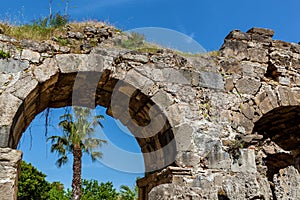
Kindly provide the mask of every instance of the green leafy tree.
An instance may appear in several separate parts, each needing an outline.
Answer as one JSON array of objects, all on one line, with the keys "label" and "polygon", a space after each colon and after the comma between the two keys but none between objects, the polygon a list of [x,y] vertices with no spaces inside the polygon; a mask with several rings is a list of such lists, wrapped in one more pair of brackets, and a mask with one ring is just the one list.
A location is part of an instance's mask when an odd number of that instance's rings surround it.
[{"label": "green leafy tree", "polygon": [[113,186],[112,182],[101,183],[99,184],[97,180],[87,180],[83,179],[82,186],[82,196],[81,200],[99,200],[97,199],[106,200],[117,200],[118,198],[118,194],[116,190],[116,189],[113,188]]},{"label": "green leafy tree", "polygon": [[50,189],[50,183],[45,180],[46,176],[46,175],[41,172],[30,164],[29,164],[22,160],[21,165],[21,172],[18,181],[18,200],[37,200],[37,199],[41,200],[48,199],[48,192]]},{"label": "green leafy tree", "polygon": [[83,153],[86,153],[90,155],[93,161],[102,157],[102,153],[97,149],[104,143],[107,141],[97,138],[93,137],[95,132],[94,128],[98,125],[101,127],[103,127],[100,120],[105,118],[101,115],[91,117],[91,109],[87,108],[77,107],[73,107],[73,115],[69,113],[63,114],[60,118],[59,126],[63,129],[63,136],[52,136],[47,139],[52,141],[51,152],[57,152],[60,157],[59,158],[56,163],[59,168],[64,164],[68,162],[68,154],[73,154],[73,168],[72,191],[72,200],[81,200],[81,185],[82,157]]},{"label": "green leafy tree", "polygon": [[64,189],[64,185],[59,182],[53,182],[50,187],[51,187],[50,191],[48,193],[49,195],[48,200],[69,200],[69,198],[68,198]]},{"label": "green leafy tree", "polygon": [[130,187],[125,185],[121,185],[120,190],[120,199],[123,200],[137,200],[138,198],[138,188],[136,185],[135,188],[131,189]]}]

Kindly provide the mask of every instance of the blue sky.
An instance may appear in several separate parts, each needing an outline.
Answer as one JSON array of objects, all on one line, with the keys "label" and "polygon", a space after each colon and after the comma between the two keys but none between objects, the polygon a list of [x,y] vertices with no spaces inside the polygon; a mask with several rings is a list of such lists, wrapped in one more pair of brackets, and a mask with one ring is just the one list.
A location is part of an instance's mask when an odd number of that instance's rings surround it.
[{"label": "blue sky", "polygon": [[[103,182],[112,181],[117,189],[121,185],[126,185],[133,186],[135,183],[136,177],[143,177],[144,168],[142,155],[138,145],[134,137],[130,134],[129,130],[118,121],[111,117],[105,114],[105,108],[98,106],[95,112],[97,115],[100,114],[105,116],[105,120],[100,121],[102,122],[104,128],[102,130],[100,127],[96,128],[95,137],[105,139],[108,143],[103,145],[100,150],[103,152],[103,157],[100,161],[92,162],[90,156],[84,154],[83,161],[82,177],[86,179],[95,179]],[[40,170],[47,175],[47,180],[51,182],[54,181],[61,181],[67,187],[71,187],[72,173],[72,155],[69,156],[69,162],[60,168],[55,165],[57,158],[57,154],[53,153],[50,153],[51,142],[46,141],[49,136],[61,134],[61,130],[58,126],[59,118],[64,112],[64,108],[57,109],[50,109],[49,118],[48,136],[45,136],[46,132],[45,123],[45,112],[40,113],[32,122],[30,126],[25,132],[20,140],[18,149],[23,150],[23,160],[31,163]]]},{"label": "blue sky", "polygon": [[[230,0],[232,1],[214,0],[141,0],[72,0],[69,12],[72,20],[80,21],[93,19],[91,20],[105,21],[123,30],[128,30],[146,27],[157,27],[173,30],[187,35],[200,44],[208,51],[215,50],[220,48],[226,35],[233,29],[237,29],[245,31],[253,27],[263,27],[273,29],[275,33],[274,39],[278,39],[298,43],[300,40],[300,2],[296,0],[278,1],[280,0],[258,0],[246,1]],[[26,133],[26,137],[22,140],[21,147],[25,151],[24,156],[25,160],[31,160],[36,165],[42,165],[38,167],[48,174],[48,179],[52,181],[58,179],[70,186],[70,166],[66,166],[58,171],[54,164],[55,160],[55,155],[51,155],[44,145],[39,145],[45,138],[41,132],[42,130],[39,124],[43,122],[37,118],[32,127],[32,134],[33,140],[31,151],[28,150],[30,134]],[[6,20],[16,23],[20,23],[29,22],[40,17],[48,15],[48,0],[12,0],[1,2],[0,13],[0,18],[5,21]],[[117,187],[121,184],[133,185],[136,177],[142,174],[135,174],[119,173],[100,164],[93,165],[89,160],[85,160],[83,174],[84,178],[96,178],[102,181],[113,181]],[[121,136],[119,135],[109,138],[123,147],[131,147],[127,150],[135,152],[139,150],[133,138],[127,135],[121,140],[117,139]],[[103,123],[107,131],[113,130],[116,134],[116,126],[113,119],[108,119]],[[53,0],[53,6],[56,11],[62,10],[64,6],[61,0]],[[62,111],[57,111],[53,116],[57,116]],[[106,147],[102,150],[109,152],[111,151]],[[45,165],[41,160],[47,161]]]},{"label": "blue sky", "polygon": [[[239,29],[245,32],[252,27],[264,27],[276,30],[274,38],[292,42],[300,42],[300,22],[299,24],[300,14],[300,2],[296,0],[278,1],[280,0],[259,0],[245,1],[231,0],[227,1],[205,0],[188,0],[184,1],[180,0],[79,0],[73,0],[71,3],[70,14],[73,20],[80,21],[86,19],[94,19],[102,21],[106,21],[124,30],[145,27],[159,27],[172,29],[193,37],[197,41],[207,50],[216,50],[220,48],[226,35],[233,29]],[[0,12],[3,18],[10,18],[14,21],[29,21],[48,14],[48,0],[12,0],[1,2]],[[64,8],[61,0],[53,0],[56,11]]]}]

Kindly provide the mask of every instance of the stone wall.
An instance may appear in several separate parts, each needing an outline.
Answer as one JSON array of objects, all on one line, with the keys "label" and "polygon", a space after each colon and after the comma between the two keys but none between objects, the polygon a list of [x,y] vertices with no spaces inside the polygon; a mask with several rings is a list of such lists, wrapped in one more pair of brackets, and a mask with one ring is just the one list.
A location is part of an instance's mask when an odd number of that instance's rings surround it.
[{"label": "stone wall", "polygon": [[16,200],[17,198],[17,188],[18,182],[17,180],[22,154],[21,152],[16,150],[12,150],[8,148],[0,148],[0,199],[3,200]]},{"label": "stone wall", "polygon": [[[300,76],[300,45],[272,40],[273,30],[254,28],[245,33],[235,30],[227,36],[221,49],[217,52],[194,56],[184,56],[167,49],[157,49],[150,52],[139,49],[134,51],[121,48],[118,44],[125,36],[110,27],[84,27],[81,32],[73,32],[70,24],[66,38],[73,44],[81,44],[79,49],[73,46],[61,47],[54,40],[37,43],[18,41],[3,35],[0,38],[2,48],[11,53],[10,58],[0,60],[0,147],[16,148],[23,132],[37,114],[49,107],[61,107],[71,105],[93,106],[100,105],[107,108],[107,113],[120,121],[128,127],[137,140],[144,155],[147,176],[138,181],[140,199],[288,199],[299,199],[299,144],[300,138],[297,134],[299,130]],[[91,38],[97,38],[97,45],[91,47]]]}]

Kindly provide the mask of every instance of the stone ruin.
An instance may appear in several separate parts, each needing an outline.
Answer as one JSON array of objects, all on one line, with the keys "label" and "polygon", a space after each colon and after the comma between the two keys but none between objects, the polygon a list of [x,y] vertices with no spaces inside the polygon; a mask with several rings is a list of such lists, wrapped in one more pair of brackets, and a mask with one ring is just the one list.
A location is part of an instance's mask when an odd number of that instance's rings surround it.
[{"label": "stone ruin", "polygon": [[[17,188],[17,179],[22,153],[16,149],[22,134],[37,114],[48,108],[56,108],[73,105],[90,106],[100,105],[107,108],[107,113],[122,122],[136,138],[144,155],[146,175],[137,182],[139,189],[139,199],[167,200],[176,199],[216,199],[221,200],[252,199],[300,199],[300,177],[299,173],[300,155],[300,137],[298,133],[300,126],[300,45],[272,39],[274,32],[267,29],[253,28],[245,33],[235,30],[229,33],[219,51],[198,55],[189,56],[164,49],[158,49],[154,52],[135,51],[119,48],[116,44],[124,37],[109,27],[87,27],[81,32],[73,32],[70,27],[66,38],[73,41],[83,40],[80,51],[74,52],[69,46],[60,46],[52,41],[37,42],[25,40],[20,41],[5,35],[0,35],[0,48],[11,54],[10,58],[0,59],[0,200],[16,200]],[[90,38],[96,38],[98,43],[93,47],[89,44]]]}]

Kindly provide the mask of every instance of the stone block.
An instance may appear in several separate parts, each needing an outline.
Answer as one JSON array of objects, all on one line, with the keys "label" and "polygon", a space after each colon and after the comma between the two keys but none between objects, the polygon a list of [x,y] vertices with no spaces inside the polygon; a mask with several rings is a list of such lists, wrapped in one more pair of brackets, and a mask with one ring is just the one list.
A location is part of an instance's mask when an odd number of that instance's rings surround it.
[{"label": "stone block", "polygon": [[237,74],[242,75],[242,69],[241,62],[239,61],[234,60],[236,59],[230,59],[232,60],[227,60],[223,61],[220,63],[222,68],[225,72],[227,74]]},{"label": "stone block", "polygon": [[43,64],[40,65],[34,68],[33,71],[34,76],[40,83],[44,82],[54,76],[58,71],[58,67],[56,61],[53,59],[45,59],[43,63]]},{"label": "stone block", "polygon": [[253,33],[266,36],[273,37],[274,33],[274,31],[270,29],[262,28],[251,28],[251,29],[246,32],[250,34],[255,34]]},{"label": "stone block", "polygon": [[247,31],[247,32],[251,38],[251,40],[258,42],[265,43],[270,43],[272,40],[273,34],[274,36],[274,31],[269,29],[257,28],[253,28]]},{"label": "stone block", "polygon": [[225,81],[225,86],[224,84],[225,91],[232,91],[234,89],[234,85],[233,80],[232,78],[227,78]]},{"label": "stone block", "polygon": [[[271,46],[276,48],[277,49],[288,50],[289,52],[290,48],[291,50],[292,44],[284,41],[277,40],[274,40],[271,42]],[[295,48],[295,45],[294,46]]]},{"label": "stone block", "polygon": [[33,63],[39,63],[40,61],[40,54],[37,52],[33,51],[29,49],[23,49],[21,54],[21,58],[22,60],[26,60]]},{"label": "stone block", "polygon": [[279,106],[277,98],[277,96],[274,91],[271,87],[270,85],[263,85],[261,89],[261,92],[255,96],[254,101],[258,106],[262,113],[264,114],[268,112],[274,108],[278,107]]},{"label": "stone block", "polygon": [[22,103],[22,100],[9,93],[5,92],[0,95],[0,126],[6,125],[10,125],[11,124],[16,113],[18,109]]},{"label": "stone block", "polygon": [[225,194],[228,199],[240,200],[241,199],[273,199],[271,198],[266,198],[268,197],[272,197],[272,192],[270,188],[269,184],[265,187],[268,187],[267,191],[263,188],[260,187],[260,184],[258,179],[262,178],[254,173],[250,173],[246,172],[248,173],[232,173],[236,175],[227,175],[227,176],[223,178],[222,188],[223,194]]},{"label": "stone block", "polygon": [[150,122],[147,126],[141,127],[139,128],[143,131],[140,132],[144,133],[139,137],[144,137],[149,138],[155,136],[157,133],[162,132],[167,122],[167,120],[163,113],[157,114],[155,114],[155,110],[152,115],[150,109],[150,117],[151,121]]},{"label": "stone block", "polygon": [[200,193],[199,192],[201,191],[195,192],[190,190],[189,192],[186,187],[174,184],[162,184],[155,187],[149,192],[149,196],[148,199],[151,200],[168,200],[187,199],[204,199]]},{"label": "stone block", "polygon": [[29,63],[28,61],[24,61],[16,60],[11,58],[9,59],[0,59],[0,72],[10,73],[14,73],[21,72],[25,69],[29,67]]},{"label": "stone block", "polygon": [[22,155],[22,152],[17,150],[13,150],[8,148],[0,148],[0,189],[1,193],[0,198],[4,200],[16,200],[17,198],[17,180],[18,172],[20,167],[20,163]]},{"label": "stone block", "polygon": [[89,54],[88,56],[88,60],[87,64],[89,71],[102,72],[104,68],[105,64],[104,65],[105,60],[103,56],[98,54]]},{"label": "stone block", "polygon": [[288,51],[279,50],[275,49],[277,50],[273,50],[269,55],[271,63],[274,65],[278,68],[283,68],[283,70],[286,70],[291,67],[291,60],[292,62],[291,53]]},{"label": "stone block", "polygon": [[243,127],[243,128],[246,134],[247,132],[248,134],[252,132],[254,125],[252,121],[244,116],[242,113],[236,112],[232,112],[232,125],[236,127]]},{"label": "stone block", "polygon": [[231,40],[225,39],[224,43],[222,46],[220,50],[221,56],[228,58],[231,58],[235,56],[236,60],[244,60],[242,59],[246,58],[247,52],[247,48],[248,46],[247,41]]},{"label": "stone block", "polygon": [[299,171],[292,166],[282,169],[280,169],[278,174],[275,174],[273,179],[275,187],[275,192],[276,199],[285,200],[296,199],[300,199],[300,178]]},{"label": "stone block", "polygon": [[176,103],[178,104],[174,104],[168,107],[167,111],[166,109],[166,114],[172,127],[174,127],[178,125],[179,124],[183,123],[183,122],[185,119],[186,111],[189,110],[189,106],[185,104],[180,104]]},{"label": "stone block", "polygon": [[245,103],[241,105],[241,110],[244,115],[249,119],[253,119],[254,118],[254,114],[255,110],[253,107],[253,104],[252,106],[247,103]]},{"label": "stone block", "polygon": [[145,90],[149,89],[149,87],[153,86],[154,82],[149,79],[146,77],[137,72],[136,70],[132,69],[127,74],[124,80],[126,82],[132,85],[137,89],[142,90],[145,88]]},{"label": "stone block", "polygon": [[258,80],[250,78],[241,78],[243,79],[239,79],[236,84],[236,87],[239,93],[244,94],[246,94],[255,95],[258,91],[261,85],[261,82]]},{"label": "stone block", "polygon": [[176,161],[175,161],[178,166],[183,167],[190,167],[197,168],[199,164],[200,157],[195,153],[191,151],[179,151],[176,156]]},{"label": "stone block", "polygon": [[5,125],[1,125],[0,128],[0,147],[8,147],[10,132],[10,126]]},{"label": "stone block", "polygon": [[38,87],[38,81],[34,79],[30,76],[26,74],[21,74],[24,76],[22,77],[21,77],[12,85],[7,89],[7,92],[9,92],[20,99],[24,100],[34,89]]},{"label": "stone block", "polygon": [[210,88],[211,89],[224,90],[224,85],[223,76],[222,78],[221,74],[212,72],[201,72],[200,74],[199,81],[199,85],[202,87]]},{"label": "stone block", "polygon": [[255,153],[253,149],[240,149],[240,155],[238,159],[233,161],[231,165],[231,170],[234,172],[253,173],[256,173],[256,166],[255,157]]},{"label": "stone block", "polygon": [[138,62],[143,63],[143,64],[148,63],[149,59],[146,55],[142,55],[127,53],[128,54],[123,54],[121,57],[122,59],[134,61]]},{"label": "stone block", "polygon": [[284,77],[280,76],[278,79],[278,82],[282,85],[284,85],[289,86],[291,82],[290,79],[290,77]]},{"label": "stone block", "polygon": [[246,41],[250,40],[250,38],[247,34],[242,32],[239,30],[234,30],[232,31],[227,35],[225,39],[233,39],[242,40],[246,40]]},{"label": "stone block", "polygon": [[205,134],[202,134],[198,133],[193,136],[194,138],[194,143],[197,148],[199,155],[205,156],[209,154],[212,150],[213,149],[221,150],[220,149],[222,148],[221,141],[220,142],[219,138],[215,138]]},{"label": "stone block", "polygon": [[174,68],[163,68],[165,69],[160,69],[162,70],[162,74],[164,78],[164,82],[176,84],[190,84],[190,80],[185,77],[181,72],[181,71],[173,69]]},{"label": "stone block", "polygon": [[161,91],[159,91],[151,98],[155,104],[156,104],[163,110],[167,108],[173,104],[174,102],[174,100],[171,95],[167,93],[160,90]]},{"label": "stone block", "polygon": [[269,98],[267,96],[259,105],[259,109],[261,110],[262,114],[266,114],[267,113],[273,109],[274,109],[274,108]]},{"label": "stone block", "polygon": [[177,150],[180,151],[189,151],[192,145],[193,135],[194,131],[192,127],[191,126],[187,124],[184,124],[174,128],[174,133],[176,144]]},{"label": "stone block", "polygon": [[221,150],[219,150],[215,151],[213,148],[212,150],[208,155],[208,166],[206,166],[210,169],[216,169],[229,170],[231,165],[232,160],[231,159],[228,153]]},{"label": "stone block", "polygon": [[89,63],[88,56],[84,54],[58,54],[60,55],[56,55],[56,60],[60,70],[63,73],[69,73],[83,71],[89,71],[88,64]]},{"label": "stone block", "polygon": [[292,93],[291,89],[289,87],[283,86],[278,86],[276,89],[278,94],[279,102],[281,106],[285,106],[298,105],[297,99],[298,98],[294,97],[294,93]]},{"label": "stone block", "polygon": [[250,48],[248,49],[247,50],[247,56],[250,61],[255,62],[263,63],[267,63],[269,59],[267,55],[267,50],[254,48]]}]

